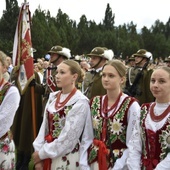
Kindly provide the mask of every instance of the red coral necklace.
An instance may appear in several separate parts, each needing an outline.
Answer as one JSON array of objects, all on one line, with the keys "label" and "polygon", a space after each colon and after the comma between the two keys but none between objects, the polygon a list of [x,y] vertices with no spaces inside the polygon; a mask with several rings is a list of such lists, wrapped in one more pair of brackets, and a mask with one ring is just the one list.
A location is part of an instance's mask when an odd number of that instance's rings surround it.
[{"label": "red coral necklace", "polygon": [[102,110],[105,115],[106,116],[108,112],[112,110],[114,107],[113,113],[114,113],[116,109],[119,102],[121,95],[122,97],[122,92],[120,92],[120,93],[114,104],[108,109],[108,96],[106,95],[104,99]]},{"label": "red coral necklace", "polygon": [[170,110],[170,104],[165,111],[160,115],[159,116],[155,115],[154,110],[154,106],[155,108],[156,103],[153,103],[151,106],[150,111],[150,115],[151,119],[155,122],[158,122],[162,120],[169,114]]},{"label": "red coral necklace", "polygon": [[55,106],[56,110],[57,110],[63,107],[70,99],[76,92],[77,90],[77,88],[74,88],[71,92],[63,102],[60,102],[60,98],[62,93],[62,91],[57,94],[57,98],[55,104]]},{"label": "red coral necklace", "polygon": [[[107,121],[110,116],[114,115],[116,110],[121,96],[122,96],[122,92],[121,91],[117,99],[113,105],[108,109],[108,97],[107,95],[105,96],[103,104],[102,111],[103,112],[105,116],[102,118],[104,118],[103,122],[102,135],[102,141],[105,142],[106,140],[107,126]],[[114,109],[111,115],[109,116],[106,114],[113,109],[114,107]]]}]

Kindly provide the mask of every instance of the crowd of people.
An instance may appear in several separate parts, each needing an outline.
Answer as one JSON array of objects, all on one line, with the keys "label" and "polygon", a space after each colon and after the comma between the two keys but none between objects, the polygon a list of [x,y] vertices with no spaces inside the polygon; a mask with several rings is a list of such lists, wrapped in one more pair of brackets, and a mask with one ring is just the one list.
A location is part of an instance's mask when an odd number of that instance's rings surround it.
[{"label": "crowd of people", "polygon": [[[140,49],[129,57],[126,61],[119,58],[115,58],[113,50],[103,47],[95,47],[86,55],[72,57],[70,49],[59,45],[55,45],[48,52],[50,59],[38,58],[34,63],[34,79],[31,81],[24,94],[20,94],[17,83],[17,73],[12,64],[11,57],[7,56],[3,51],[0,51],[0,155],[0,170],[28,170],[30,161],[34,162],[34,170],[139,170],[143,169],[148,170],[170,170],[170,64],[170,56],[163,61],[153,62],[153,58],[152,53],[144,49]],[[34,134],[32,115],[32,103],[31,88],[33,87],[35,91],[34,99],[36,111],[36,137]]]}]

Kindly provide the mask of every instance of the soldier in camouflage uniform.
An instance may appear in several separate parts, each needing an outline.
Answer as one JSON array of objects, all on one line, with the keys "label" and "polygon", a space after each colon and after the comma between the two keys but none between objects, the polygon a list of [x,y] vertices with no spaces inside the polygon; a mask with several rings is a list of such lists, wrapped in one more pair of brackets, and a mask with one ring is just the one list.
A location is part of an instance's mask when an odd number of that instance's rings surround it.
[{"label": "soldier in camouflage uniform", "polygon": [[84,94],[90,99],[97,95],[102,95],[106,94],[106,90],[103,87],[101,81],[101,74],[102,68],[106,62],[107,60],[111,60],[113,58],[114,54],[112,50],[109,50],[103,47],[95,47],[91,52],[90,54],[86,54],[90,57],[90,65],[92,69],[91,71],[87,71],[85,76],[84,83]]},{"label": "soldier in camouflage uniform", "polygon": [[144,49],[141,49],[136,52],[138,53],[133,54],[135,59],[135,66],[131,71],[134,75],[134,77],[132,81],[131,79],[131,83],[130,87],[126,88],[128,91],[129,95],[133,96],[134,97],[138,100],[140,105],[147,102],[147,103],[150,102],[154,101],[154,98],[150,90],[150,78],[153,71],[153,70],[148,68],[148,63],[149,65],[150,60],[152,60],[152,54]]},{"label": "soldier in camouflage uniform", "polygon": [[128,64],[126,76],[126,83],[124,89],[124,93],[128,94],[129,95],[130,95],[129,92],[128,92],[131,87],[138,72],[138,69],[140,68],[136,67],[135,66],[135,58],[133,54],[128,60]]}]

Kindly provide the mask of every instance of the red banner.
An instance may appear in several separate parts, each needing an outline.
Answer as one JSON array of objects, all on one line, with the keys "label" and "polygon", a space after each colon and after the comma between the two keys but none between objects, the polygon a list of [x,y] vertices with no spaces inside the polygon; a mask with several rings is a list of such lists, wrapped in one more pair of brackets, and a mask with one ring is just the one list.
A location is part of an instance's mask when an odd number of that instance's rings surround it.
[{"label": "red banner", "polygon": [[29,9],[29,5],[28,3],[24,3],[21,8],[20,11],[14,39],[13,54],[12,60],[13,58],[14,71],[18,72],[18,81],[17,81],[19,89],[21,94],[24,94],[29,84],[34,77],[34,70],[33,55],[33,51],[31,39],[31,32],[30,27],[31,17]]}]

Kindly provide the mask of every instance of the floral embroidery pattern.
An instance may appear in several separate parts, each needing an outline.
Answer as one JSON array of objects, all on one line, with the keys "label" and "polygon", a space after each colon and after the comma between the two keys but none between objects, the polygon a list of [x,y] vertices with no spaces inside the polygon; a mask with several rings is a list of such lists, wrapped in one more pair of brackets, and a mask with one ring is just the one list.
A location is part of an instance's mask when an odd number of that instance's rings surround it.
[{"label": "floral embroidery pattern", "polygon": [[[69,112],[72,109],[73,105],[69,106],[64,107],[64,109],[59,111],[59,112],[54,113],[53,116],[53,120],[52,118],[53,124],[53,131],[52,131],[53,133],[52,134],[53,138],[57,138],[61,132],[61,131],[64,127],[65,126],[66,116]],[[66,167],[59,167],[56,169],[61,169],[66,170],[64,169],[68,170],[67,169],[69,170],[70,168],[69,169],[70,162],[67,157],[68,153],[67,155],[66,155],[62,157],[62,161],[66,163]],[[74,153],[79,151],[79,144],[77,144],[71,153],[68,154],[75,154]],[[79,167],[79,163],[77,162],[76,161],[76,166]]]},{"label": "floral embroidery pattern", "polygon": [[[11,170],[15,170],[15,153],[13,149],[12,151],[10,146],[14,145],[13,144],[12,142],[11,144],[11,139],[10,134],[8,131],[8,136],[6,138],[2,139],[0,139],[0,170],[3,170],[11,168],[9,169]],[[1,104],[4,98],[6,93],[11,86],[11,84],[10,83],[6,83],[3,87],[3,88],[0,92],[0,104]],[[9,157],[6,157],[7,156]]]},{"label": "floral embroidery pattern", "polygon": [[[11,143],[11,139],[7,137],[8,138],[6,138],[2,140],[0,140],[0,152],[2,156],[2,157],[0,155],[0,170],[3,170],[7,168],[6,165],[7,167],[6,162],[8,165],[9,166],[10,166],[10,170],[14,170],[15,168],[15,155],[14,150],[12,150],[10,149],[10,145],[14,145],[12,144]],[[6,155],[12,155],[8,157],[10,158],[7,158],[7,161],[6,159]],[[5,157],[3,157],[4,154]],[[9,163],[10,161],[10,164]]]},{"label": "floral embroidery pattern", "polygon": [[118,112],[114,115],[114,119],[113,120],[109,119],[108,123],[109,127],[108,125],[108,130],[109,130],[113,133],[110,133],[110,139],[111,143],[113,143],[117,140],[119,139],[122,143],[126,143],[126,125],[123,125],[123,122],[120,121],[123,121],[125,115],[126,109],[127,109],[130,102],[130,101],[129,97],[122,105]]},{"label": "floral embroidery pattern", "polygon": [[[7,168],[5,166],[6,160],[5,160],[1,162],[0,165],[0,170],[5,170]],[[15,160],[13,159],[11,159],[11,166],[10,170],[15,170]]]},{"label": "floral embroidery pattern", "polygon": [[[126,143],[126,125],[123,124],[123,122],[125,115],[127,109],[131,100],[130,98],[127,98],[123,103],[119,109],[114,116],[109,118],[107,123],[110,140],[111,144],[115,143],[118,139],[119,140],[123,143]],[[93,121],[94,135],[95,139],[100,140],[101,140],[102,128],[103,122],[103,118],[100,114],[100,108],[101,110],[100,101],[101,101],[100,96],[95,96],[97,97],[94,97],[91,105],[92,121]],[[91,163],[95,161],[97,157],[98,149],[94,144],[92,144],[89,150],[89,155],[88,159],[89,163]],[[114,158],[115,161],[122,153],[122,151],[118,150],[113,150]]]},{"label": "floral embroidery pattern", "polygon": [[92,162],[96,159],[99,148],[97,147],[93,144],[92,145],[92,149],[90,153],[88,158],[90,163]]},{"label": "floral embroidery pattern", "polygon": [[92,115],[92,119],[94,131],[94,135],[96,139],[100,139],[100,135],[102,128],[102,117],[100,115],[100,110],[99,112],[100,104],[100,96],[96,96],[98,97],[95,97],[92,103],[91,108],[92,108],[91,111]]},{"label": "floral embroidery pattern", "polygon": [[159,140],[161,144],[162,155],[161,153],[160,157],[162,159],[164,159],[166,156],[168,152],[169,154],[170,150],[170,125],[168,125],[166,130],[162,130],[162,134],[159,136]]},{"label": "floral embroidery pattern", "polygon": [[[147,112],[148,107],[147,109],[148,106],[144,105],[141,107],[141,112],[140,116],[141,114],[140,123],[140,127],[143,127],[143,124],[148,111]],[[142,138],[143,142],[143,146],[144,144],[143,148],[143,154],[146,159],[147,157],[146,145],[145,144],[146,144],[146,140],[145,129],[143,128],[139,129],[141,130],[141,134],[143,135],[141,135],[143,139]]]},{"label": "floral embroidery pattern", "polygon": [[3,154],[8,154],[9,152],[9,143],[3,142],[1,142],[0,145],[0,152],[5,153]]},{"label": "floral embroidery pattern", "polygon": [[53,121],[54,123],[53,124],[54,128],[52,136],[54,137],[52,138],[57,138],[59,135],[61,131],[65,125],[65,118],[68,113],[72,108],[72,104],[71,106],[67,106],[63,109],[65,110],[59,111],[59,114],[58,112],[54,114]]},{"label": "floral embroidery pattern", "polygon": [[0,92],[0,104],[1,104],[4,98],[6,93],[11,85],[11,84],[7,82],[3,87],[1,91]]},{"label": "floral embroidery pattern", "polygon": [[113,151],[114,159],[115,161],[122,156],[122,155],[124,151],[124,149],[118,150],[120,149],[114,149]]},{"label": "floral embroidery pattern", "polygon": [[98,128],[100,123],[99,118],[98,120],[96,115],[93,119],[93,128],[96,129]]},{"label": "floral embroidery pattern", "polygon": [[112,151],[114,152],[113,153],[115,157],[118,157],[120,152],[119,151],[121,150],[116,149]]},{"label": "floral embroidery pattern", "polygon": [[[161,149],[160,158],[161,160],[165,158],[168,152],[169,154],[170,150],[170,125],[168,125],[170,124],[166,125],[166,129],[165,130],[161,130],[161,134],[159,136],[159,142],[161,145]],[[145,119],[147,115],[149,107],[149,105],[143,105],[141,108],[141,113],[140,126],[142,127],[141,130],[142,134],[141,136],[143,137],[142,141],[143,139],[143,157],[146,159],[147,158],[146,143],[145,127],[144,125]],[[168,122],[170,122],[170,118],[169,117]]]},{"label": "floral embroidery pattern", "polygon": [[120,120],[118,120],[114,119],[113,122],[109,123],[111,124],[110,128],[112,133],[115,134],[119,135],[122,131],[123,127],[122,124],[124,123],[120,123]]}]

